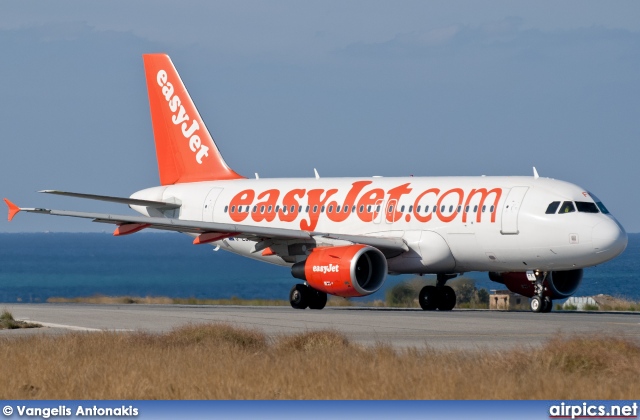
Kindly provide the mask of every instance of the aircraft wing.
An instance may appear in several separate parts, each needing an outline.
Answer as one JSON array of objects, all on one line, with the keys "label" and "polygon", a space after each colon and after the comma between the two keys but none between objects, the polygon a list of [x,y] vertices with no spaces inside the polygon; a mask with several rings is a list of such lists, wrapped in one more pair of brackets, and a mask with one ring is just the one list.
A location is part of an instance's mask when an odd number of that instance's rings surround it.
[{"label": "aircraft wing", "polygon": [[168,210],[181,207],[180,203],[175,203],[160,201],[156,201],[144,200],[121,197],[106,196],[100,195],[80,193],[70,192],[55,190],[43,190],[39,193],[44,193],[58,195],[87,199],[111,202],[130,205],[135,205],[156,208],[160,210]]},{"label": "aircraft wing", "polygon": [[133,216],[59,210],[39,208],[20,208],[5,198],[5,202],[9,208],[9,222],[20,211],[43,214],[91,219],[95,222],[113,224],[118,225],[113,235],[118,236],[133,233],[146,228],[199,234],[193,244],[200,244],[215,241],[230,237],[241,237],[256,240],[287,240],[292,239],[311,240],[315,237],[324,237],[372,246],[380,249],[383,253],[396,255],[408,251],[408,246],[401,238],[385,238],[362,235],[346,235],[278,228],[224,223],[191,221],[160,217]]}]

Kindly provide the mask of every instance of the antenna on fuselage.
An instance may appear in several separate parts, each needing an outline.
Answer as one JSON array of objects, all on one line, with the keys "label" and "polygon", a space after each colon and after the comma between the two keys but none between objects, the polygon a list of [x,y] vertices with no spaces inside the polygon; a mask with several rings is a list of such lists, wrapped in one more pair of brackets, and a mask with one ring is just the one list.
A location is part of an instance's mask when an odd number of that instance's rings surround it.
[{"label": "antenna on fuselage", "polygon": [[320,177],[317,170],[315,169],[317,168],[314,168],[315,178],[317,179],[321,178]]},{"label": "antenna on fuselage", "polygon": [[534,165],[533,169],[533,173],[534,179],[538,179],[539,177],[539,175]]},{"label": "antenna on fuselage", "polygon": [[255,174],[255,178],[258,179],[259,179],[259,176],[257,172]]}]

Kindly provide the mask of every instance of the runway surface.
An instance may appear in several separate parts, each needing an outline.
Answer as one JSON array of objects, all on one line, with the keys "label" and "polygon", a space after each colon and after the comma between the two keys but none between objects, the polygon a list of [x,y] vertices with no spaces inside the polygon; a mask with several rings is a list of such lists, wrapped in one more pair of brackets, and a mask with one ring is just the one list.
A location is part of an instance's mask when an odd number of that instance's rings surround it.
[{"label": "runway surface", "polygon": [[367,345],[383,342],[398,347],[423,347],[469,349],[483,348],[500,349],[522,346],[537,346],[556,336],[588,336],[604,334],[628,338],[640,342],[640,313],[561,312],[545,314],[526,312],[509,312],[462,310],[447,312],[427,312],[417,309],[360,308],[328,307],[321,311],[297,310],[287,307],[207,306],[173,305],[101,305],[79,304],[0,304],[0,308],[9,310],[16,319],[42,323],[46,328],[26,330],[0,330],[0,338],[34,334],[60,334],[73,331],[127,330],[162,332],[189,323],[224,322],[240,327],[260,330],[271,336],[327,329],[342,332],[352,341]]}]

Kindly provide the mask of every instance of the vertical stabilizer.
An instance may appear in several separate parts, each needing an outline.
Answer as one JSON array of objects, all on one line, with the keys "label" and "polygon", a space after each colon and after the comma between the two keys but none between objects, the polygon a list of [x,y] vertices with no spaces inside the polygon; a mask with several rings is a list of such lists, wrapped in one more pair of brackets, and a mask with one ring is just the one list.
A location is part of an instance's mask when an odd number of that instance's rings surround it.
[{"label": "vertical stabilizer", "polygon": [[244,178],[228,167],[207,129],[169,57],[164,54],[145,54],[143,56],[155,143],[161,185],[203,181],[237,179]]}]

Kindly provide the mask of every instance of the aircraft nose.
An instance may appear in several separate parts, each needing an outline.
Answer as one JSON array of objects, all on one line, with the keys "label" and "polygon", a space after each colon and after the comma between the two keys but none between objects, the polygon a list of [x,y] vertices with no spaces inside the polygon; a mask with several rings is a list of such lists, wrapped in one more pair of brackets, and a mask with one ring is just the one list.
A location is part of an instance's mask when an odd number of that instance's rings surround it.
[{"label": "aircraft nose", "polygon": [[627,245],[628,240],[627,235],[623,228],[618,223],[611,219],[599,223],[593,228],[592,237],[596,254],[604,254],[603,256],[608,257],[607,260],[614,258],[623,252]]}]

